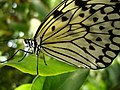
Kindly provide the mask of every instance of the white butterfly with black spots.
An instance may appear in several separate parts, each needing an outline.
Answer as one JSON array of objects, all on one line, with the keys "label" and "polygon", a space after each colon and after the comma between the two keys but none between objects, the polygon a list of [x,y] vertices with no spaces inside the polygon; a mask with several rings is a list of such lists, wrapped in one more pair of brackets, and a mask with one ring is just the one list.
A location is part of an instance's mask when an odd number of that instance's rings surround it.
[{"label": "white butterfly with black spots", "polygon": [[81,67],[93,69],[100,69],[109,66],[118,54],[120,50],[120,4],[119,0],[63,0],[57,7],[51,11],[39,27],[35,35],[33,40],[29,39],[25,39],[25,43],[29,46],[30,46],[30,51],[38,56],[39,56],[40,51],[56,59],[76,66]]}]

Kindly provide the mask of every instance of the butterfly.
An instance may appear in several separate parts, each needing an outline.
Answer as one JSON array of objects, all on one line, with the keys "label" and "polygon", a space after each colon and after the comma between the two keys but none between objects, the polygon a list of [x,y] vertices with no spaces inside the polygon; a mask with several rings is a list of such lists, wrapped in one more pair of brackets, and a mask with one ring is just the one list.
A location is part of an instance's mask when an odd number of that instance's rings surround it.
[{"label": "butterfly", "polygon": [[[58,60],[64,62],[68,64],[74,65],[78,67],[88,68],[96,70],[96,69],[100,69],[108,67],[112,62],[118,54],[120,50],[120,8],[120,4],[119,0],[114,1],[112,0],[64,0],[48,14],[44,21],[41,24],[37,30],[35,35],[34,35],[33,39],[25,39],[24,42],[27,47],[29,47],[28,51],[24,52],[34,54],[38,57],[40,53],[41,52]],[[23,51],[25,50],[19,49]]]}]

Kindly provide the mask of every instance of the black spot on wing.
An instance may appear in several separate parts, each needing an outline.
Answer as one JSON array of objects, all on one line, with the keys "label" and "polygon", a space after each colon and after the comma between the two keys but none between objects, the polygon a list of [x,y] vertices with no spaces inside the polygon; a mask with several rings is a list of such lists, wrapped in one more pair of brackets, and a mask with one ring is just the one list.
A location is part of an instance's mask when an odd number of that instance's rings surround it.
[{"label": "black spot on wing", "polygon": [[64,13],[61,11],[56,10],[53,12],[54,18],[55,18]]},{"label": "black spot on wing", "polygon": [[89,47],[90,50],[95,50],[95,49],[91,44]]},{"label": "black spot on wing", "polygon": [[84,13],[82,13],[80,14],[78,15],[83,18],[84,17]]},{"label": "black spot on wing", "polygon": [[105,21],[109,21],[108,16],[106,16],[103,18]]},{"label": "black spot on wing", "polygon": [[97,36],[96,41],[102,41],[102,40],[99,36],[98,38]]},{"label": "black spot on wing", "polygon": [[99,26],[100,31],[101,30],[105,29],[105,27],[101,26]]},{"label": "black spot on wing", "polygon": [[94,22],[97,22],[98,20],[97,16],[96,18],[95,16],[93,19]]},{"label": "black spot on wing", "polygon": [[67,21],[69,19],[65,16],[62,17],[62,22]]},{"label": "black spot on wing", "polygon": [[52,31],[56,30],[55,29],[55,26],[52,26]]}]

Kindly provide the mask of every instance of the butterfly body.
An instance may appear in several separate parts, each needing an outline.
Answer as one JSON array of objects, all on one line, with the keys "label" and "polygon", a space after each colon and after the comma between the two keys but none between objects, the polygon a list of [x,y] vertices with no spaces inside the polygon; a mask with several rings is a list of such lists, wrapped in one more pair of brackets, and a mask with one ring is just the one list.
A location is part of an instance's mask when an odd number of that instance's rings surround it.
[{"label": "butterfly body", "polygon": [[120,3],[118,2],[112,2],[112,0],[105,0],[107,1],[99,0],[65,0],[59,4],[56,8],[51,11],[39,27],[34,37],[34,38],[33,42],[29,41],[25,44],[29,44],[33,49],[30,49],[38,56],[40,51],[56,59],[76,66],[81,67],[93,69],[99,69],[104,68],[110,65],[115,57],[117,56],[120,50],[120,42],[119,44],[120,38],[120,8],[119,10]]}]

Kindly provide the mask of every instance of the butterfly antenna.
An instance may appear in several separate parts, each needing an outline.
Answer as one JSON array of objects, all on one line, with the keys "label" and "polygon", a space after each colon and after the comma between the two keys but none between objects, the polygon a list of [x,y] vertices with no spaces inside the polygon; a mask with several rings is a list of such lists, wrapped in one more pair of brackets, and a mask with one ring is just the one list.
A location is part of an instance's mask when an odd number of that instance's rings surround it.
[{"label": "butterfly antenna", "polygon": [[16,51],[11,57],[4,61],[0,61],[0,63],[3,63],[12,59],[20,50],[20,49]]},{"label": "butterfly antenna", "polygon": [[[15,38],[8,39],[2,40],[4,39],[0,40],[0,43],[9,42],[11,40],[16,40],[20,39],[24,40],[26,38],[20,38],[19,37]],[[0,61],[0,63],[3,63],[12,59],[19,51],[23,51],[24,50],[20,49],[18,50],[9,58],[3,61]]]},{"label": "butterfly antenna", "polygon": [[22,61],[25,57],[27,54],[27,53],[34,54],[32,52],[26,51],[22,49],[20,49],[16,51],[11,57],[4,61],[0,61],[0,63],[3,63],[10,60],[20,51],[25,52],[25,55],[21,58],[23,59],[18,60],[18,62]]}]

